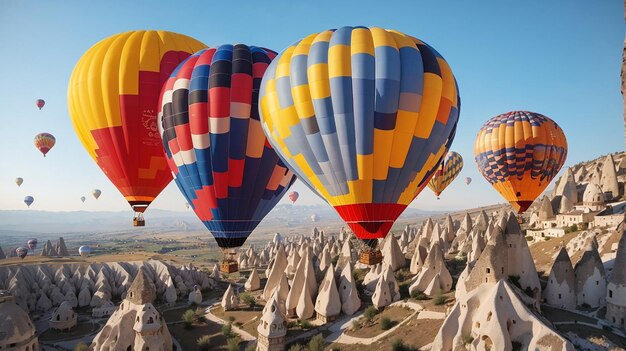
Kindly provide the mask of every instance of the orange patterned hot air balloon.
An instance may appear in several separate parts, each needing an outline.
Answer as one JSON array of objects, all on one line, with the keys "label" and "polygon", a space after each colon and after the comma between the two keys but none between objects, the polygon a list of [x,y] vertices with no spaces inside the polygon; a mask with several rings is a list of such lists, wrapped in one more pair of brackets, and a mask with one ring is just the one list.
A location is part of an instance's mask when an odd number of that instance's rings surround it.
[{"label": "orange patterned hot air balloon", "polygon": [[143,212],[172,179],[166,160],[157,125],[158,104],[161,87],[180,62],[206,46],[200,42],[185,35],[164,31],[131,31],[111,36],[94,45],[78,61],[71,76],[68,89],[68,107],[76,133],[87,151],[136,212],[134,225],[144,225]]},{"label": "orange patterned hot air balloon", "polygon": [[51,134],[47,133],[40,133],[35,136],[34,141],[34,143],[35,147],[43,154],[44,158],[46,155],[54,145],[55,145],[56,141],[55,137]]},{"label": "orange patterned hot air balloon", "polygon": [[561,128],[552,119],[537,113],[525,111],[512,111],[492,118],[483,125],[479,132],[474,145],[474,155],[480,172],[505,199],[520,213],[524,212],[545,189],[564,164],[567,154],[567,140]]}]

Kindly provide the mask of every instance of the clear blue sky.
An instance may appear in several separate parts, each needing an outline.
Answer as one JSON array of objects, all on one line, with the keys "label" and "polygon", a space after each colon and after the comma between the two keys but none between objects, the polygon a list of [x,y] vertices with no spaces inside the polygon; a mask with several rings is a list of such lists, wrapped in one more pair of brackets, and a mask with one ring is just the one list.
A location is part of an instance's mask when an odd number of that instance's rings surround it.
[{"label": "clear blue sky", "polygon": [[[555,119],[565,131],[569,145],[568,165],[624,149],[622,107],[619,75],[625,30],[623,1],[399,1],[392,5],[387,1],[166,1],[24,1],[0,1],[0,104],[1,108],[0,209],[24,209],[23,196],[35,196],[34,210],[130,210],[121,196],[87,154],[75,135],[68,114],[66,102],[67,83],[75,62],[91,45],[112,34],[134,29],[164,29],[189,35],[209,45],[239,42],[267,47],[280,51],[303,36],[326,29],[349,25],[377,26],[399,30],[422,39],[437,49],[449,62],[458,81],[462,105],[457,135],[452,148],[463,156],[466,164],[459,179],[447,189],[438,201],[427,188],[411,206],[426,209],[459,209],[503,201],[478,172],[473,157],[473,141],[480,126],[490,117],[515,109],[524,109],[542,113]],[[184,199],[172,182],[153,204],[155,208],[184,210]],[[33,145],[33,136],[43,130],[57,136],[57,145],[44,159]],[[300,204],[323,203],[300,182],[293,188],[301,193]],[[89,195],[92,188],[100,188],[104,194],[97,202]],[[39,112],[34,104],[39,97],[46,99],[46,107]],[[19,176],[26,180],[20,189],[12,181]],[[461,181],[468,175],[475,181],[468,187]],[[82,194],[89,197],[84,206],[79,199]]]}]

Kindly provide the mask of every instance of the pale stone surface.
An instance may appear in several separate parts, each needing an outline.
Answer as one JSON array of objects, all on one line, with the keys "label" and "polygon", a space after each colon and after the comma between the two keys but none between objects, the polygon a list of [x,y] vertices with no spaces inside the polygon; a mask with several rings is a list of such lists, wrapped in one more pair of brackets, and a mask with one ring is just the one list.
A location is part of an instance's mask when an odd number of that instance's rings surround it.
[{"label": "pale stone surface", "polygon": [[596,245],[590,243],[585,250],[582,257],[577,263],[574,268],[576,280],[577,305],[587,304],[591,307],[597,307],[604,306],[607,289],[606,275],[605,270]]},{"label": "pale stone surface", "polygon": [[253,268],[253,269],[249,277],[245,283],[244,286],[247,292],[248,291],[255,291],[260,289],[261,287],[261,280],[256,268]]},{"label": "pale stone surface", "polygon": [[[460,298],[447,316],[432,345],[431,350],[465,350],[469,349],[474,350],[512,350],[512,341],[520,343],[522,350],[551,350],[574,351],[573,345],[567,340],[546,324],[528,308],[520,295],[507,281],[503,279],[494,284],[483,284]],[[472,341],[467,345],[467,336],[472,336]]]},{"label": "pale stone surface", "polygon": [[361,305],[361,301],[358,295],[358,293],[355,280],[354,279],[351,265],[349,264],[342,270],[339,282],[339,293],[342,306],[341,308],[343,313],[347,315],[352,315],[359,309]]},{"label": "pale stone surface", "polygon": [[202,293],[199,286],[197,284],[189,294],[188,301],[190,304],[194,304],[199,305],[202,303]]},{"label": "pale stone surface", "polygon": [[392,296],[389,290],[389,286],[385,280],[385,276],[381,275],[376,284],[376,287],[372,296],[372,303],[375,308],[380,309],[386,307],[392,303]]},{"label": "pale stone surface", "polygon": [[334,274],[334,268],[331,263],[330,269],[327,269],[323,280],[320,285],[314,309],[316,313],[327,319],[333,318],[339,315],[341,312],[342,307],[339,292],[338,292]]},{"label": "pale stone surface", "polygon": [[562,308],[571,309],[576,309],[576,303],[575,280],[574,269],[566,249],[562,247],[554,262],[551,269],[546,287],[543,293],[543,297],[548,304]]},{"label": "pale stone surface", "polygon": [[268,276],[267,282],[263,292],[263,299],[268,300],[271,294],[278,284],[287,267],[287,259],[285,253],[285,249],[283,245],[279,243],[277,251],[275,254],[274,262],[272,266],[272,269]]},{"label": "pale stone surface", "polygon": [[8,291],[0,290],[0,336],[0,349],[14,351],[38,350],[38,339],[35,328],[26,312],[16,304],[15,299]]},{"label": "pale stone surface", "polygon": [[625,224],[623,222],[617,229],[621,236],[617,249],[616,256],[614,264],[614,268],[608,281],[606,300],[607,311],[605,319],[622,330],[626,330],[626,270],[623,268],[626,267],[626,235],[624,235]]},{"label": "pale stone surface", "polygon": [[68,302],[62,302],[58,308],[54,310],[52,314],[48,323],[49,328],[57,330],[61,330],[66,331],[71,329],[76,326],[78,316],[73,310],[71,306]]},{"label": "pale stone surface", "polygon": [[285,324],[286,320],[282,314],[275,299],[271,297],[264,309],[257,328],[258,336],[256,350],[259,351],[280,351],[285,350],[285,338],[287,331]]},{"label": "pale stone surface", "polygon": [[[426,259],[415,280],[409,288],[409,292],[420,291],[425,292],[430,285],[433,285],[429,291],[441,292],[445,293],[451,290],[452,286],[452,278],[447,268],[444,260],[443,253],[437,242],[430,250]],[[437,281],[433,282],[436,277]],[[435,285],[436,282],[439,286]]]},{"label": "pale stone surface", "polygon": [[153,305],[156,294],[156,288],[144,269],[140,269],[128,291],[127,297],[120,306],[111,316],[104,327],[95,337],[90,347],[95,351],[116,350],[139,350],[172,351],[172,338],[165,322],[160,313]]},{"label": "pale stone surface", "polygon": [[382,251],[383,258],[383,262],[390,266],[394,272],[395,271],[405,266],[406,264],[406,260],[399,245],[397,240],[394,235],[390,233],[386,238]]},{"label": "pale stone surface", "polygon": [[221,303],[222,308],[226,311],[231,310],[238,308],[239,304],[239,298],[231,284],[229,284],[229,285],[223,296]]}]

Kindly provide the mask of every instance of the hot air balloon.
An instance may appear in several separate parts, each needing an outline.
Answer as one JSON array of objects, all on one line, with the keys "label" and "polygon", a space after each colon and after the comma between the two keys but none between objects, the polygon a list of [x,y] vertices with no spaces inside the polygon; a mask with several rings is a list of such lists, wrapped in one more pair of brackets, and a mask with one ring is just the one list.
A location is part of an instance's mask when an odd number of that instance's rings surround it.
[{"label": "hot air balloon", "polygon": [[86,199],[86,197],[85,196],[81,196],[80,199],[82,203],[84,203]]},{"label": "hot air balloon", "polygon": [[47,133],[40,133],[35,136],[34,141],[34,143],[35,147],[43,154],[44,158],[46,155],[50,150],[55,145],[56,141],[55,137],[51,134]]},{"label": "hot air balloon", "polygon": [[450,150],[446,156],[438,167],[434,175],[430,180],[428,184],[429,188],[434,192],[438,199],[441,193],[459,174],[463,167],[463,158],[457,153]]},{"label": "hot air balloon", "polygon": [[310,217],[311,221],[314,222],[318,222],[319,220],[319,216],[316,214],[312,214]]},{"label": "hot air balloon", "polygon": [[466,185],[468,185],[472,182],[472,178],[470,177],[466,177],[465,180]]},{"label": "hot air balloon", "polygon": [[18,187],[22,185],[21,184],[23,183],[23,178],[19,177],[15,179],[15,182]]},{"label": "hot air balloon", "polygon": [[36,238],[35,238],[28,240],[27,244],[30,250],[34,251],[36,249],[38,241]]},{"label": "hot air balloon", "polygon": [[23,259],[27,256],[28,250],[27,248],[22,247],[18,247],[16,250],[16,254],[22,259]]},{"label": "hot air balloon", "polygon": [[92,189],[92,195],[96,200],[100,197],[102,192],[98,189],[94,189],[93,191]]},{"label": "hot air balloon", "polygon": [[90,255],[92,250],[91,249],[89,246],[85,245],[79,247],[78,251],[81,257],[85,258]]},{"label": "hot air balloon", "polygon": [[537,113],[526,111],[513,111],[493,117],[484,124],[478,133],[474,146],[474,155],[480,172],[487,180],[514,208],[520,214],[526,210],[538,196],[542,193],[564,164],[567,154],[567,141],[562,129],[552,119]]},{"label": "hot air balloon", "polygon": [[260,95],[260,108],[263,126],[270,143],[299,179],[331,205],[352,229],[356,236],[368,245],[361,251],[361,262],[374,264],[383,260],[376,239],[385,237],[397,218],[426,185],[449,148],[455,134],[460,104],[455,79],[449,66],[439,53],[422,41],[399,32],[379,28],[344,27],[310,35],[283,51],[270,65],[263,78]]},{"label": "hot air balloon", "polygon": [[163,83],[181,61],[206,46],[200,42],[185,35],[164,31],[130,31],[106,38],[93,46],[78,61],[71,75],[68,90],[68,106],[75,131],[86,150],[129,203],[135,212],[134,226],[144,226],[143,212],[172,179],[162,147],[157,126],[156,114],[159,104],[159,94]]},{"label": "hot air balloon", "polygon": [[39,109],[40,110],[44,107],[45,103],[46,102],[42,99],[37,99],[36,101],[36,105]]},{"label": "hot air balloon", "polygon": [[179,188],[197,215],[211,232],[225,256],[220,269],[229,273],[238,270],[234,249],[243,245],[249,235],[282,197],[295,180],[293,173],[286,167],[266,140],[259,119],[257,106],[258,90],[263,72],[276,54],[268,49],[238,44],[221,46],[200,51],[178,66],[163,88],[162,97],[162,107],[159,111],[159,125],[168,162]]},{"label": "hot air balloon", "polygon": [[295,191],[293,191],[288,194],[289,199],[293,202],[291,203],[295,203],[299,197],[299,193]]},{"label": "hot air balloon", "polygon": [[185,202],[185,206],[188,210],[190,207],[189,203]]},{"label": "hot air balloon", "polygon": [[26,204],[29,208],[30,206],[34,201],[34,197],[30,196],[25,196],[23,201],[24,201],[25,205]]}]

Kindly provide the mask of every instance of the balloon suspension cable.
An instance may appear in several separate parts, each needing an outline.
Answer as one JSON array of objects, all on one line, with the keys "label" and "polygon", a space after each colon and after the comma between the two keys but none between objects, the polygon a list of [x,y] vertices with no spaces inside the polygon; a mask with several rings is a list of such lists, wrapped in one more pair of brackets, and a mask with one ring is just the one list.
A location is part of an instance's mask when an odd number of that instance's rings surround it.
[{"label": "balloon suspension cable", "polygon": [[368,265],[375,265],[382,262],[382,254],[378,247],[378,239],[362,239],[362,245],[360,245],[359,262]]},{"label": "balloon suspension cable", "polygon": [[237,252],[235,248],[225,248],[219,247],[222,251],[224,257],[220,265],[220,271],[224,273],[232,273],[238,271],[238,263],[236,259]]}]

